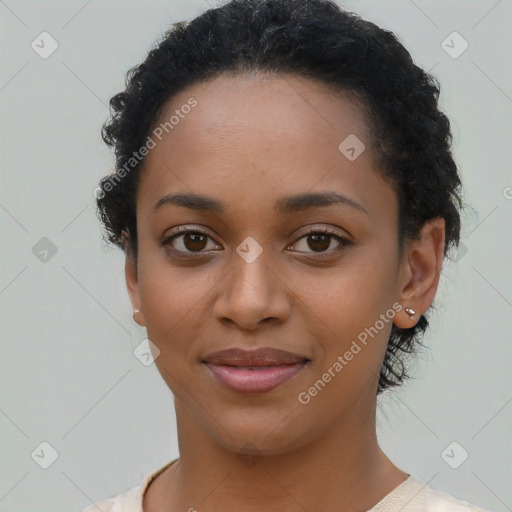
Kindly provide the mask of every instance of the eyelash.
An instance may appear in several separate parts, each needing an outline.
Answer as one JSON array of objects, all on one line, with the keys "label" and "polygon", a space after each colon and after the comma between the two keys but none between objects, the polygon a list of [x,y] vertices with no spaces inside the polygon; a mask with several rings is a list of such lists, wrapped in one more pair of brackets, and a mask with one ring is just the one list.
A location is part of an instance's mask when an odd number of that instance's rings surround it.
[{"label": "eyelash", "polygon": [[[300,240],[308,236],[315,235],[327,235],[335,239],[339,244],[339,246],[333,250],[330,250],[322,252],[311,252],[298,251],[316,257],[321,257],[327,255],[331,256],[336,253],[339,253],[343,251],[353,243],[346,238],[339,235],[327,228],[310,228],[306,233],[301,236],[291,245],[295,245]],[[205,236],[211,239],[209,235],[200,229],[192,227],[180,227],[177,232],[167,237],[163,240],[162,245],[175,254],[186,257],[194,257],[206,254],[209,252],[207,251],[182,251],[174,249],[171,244],[175,239],[188,233],[197,233]]]}]

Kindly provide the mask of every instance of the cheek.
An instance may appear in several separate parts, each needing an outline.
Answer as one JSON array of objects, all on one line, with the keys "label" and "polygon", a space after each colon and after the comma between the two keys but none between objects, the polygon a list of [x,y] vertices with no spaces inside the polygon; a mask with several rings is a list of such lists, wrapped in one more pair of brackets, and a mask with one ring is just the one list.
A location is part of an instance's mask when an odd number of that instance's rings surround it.
[{"label": "cheek", "polygon": [[378,255],[374,257],[365,255],[364,259],[359,258],[323,273],[318,271],[302,272],[300,279],[295,280],[301,288],[297,291],[304,303],[315,312],[320,320],[333,327],[333,331],[345,334],[350,326],[362,328],[366,327],[369,321],[373,324],[378,317],[388,309],[393,301],[393,295],[396,276],[393,272],[391,266],[385,263],[387,257]]},{"label": "cheek", "polygon": [[212,294],[216,294],[224,274],[219,266],[208,265],[199,265],[195,267],[173,266],[163,256],[151,258],[151,261],[141,261],[141,274],[139,278],[139,286],[148,337],[160,349],[159,364],[179,371],[185,364],[196,363],[198,346],[195,340],[203,339],[212,323]]},{"label": "cheek", "polygon": [[[378,250],[374,252],[361,250],[360,256],[351,262],[325,273],[304,273],[300,279],[301,289],[298,293],[306,306],[310,318],[324,334],[317,337],[321,355],[321,365],[324,370],[332,366],[339,356],[347,355],[350,360],[343,373],[356,380],[360,379],[362,366],[378,374],[386,350],[394,316],[393,304],[396,273],[393,268],[393,256]],[[366,377],[372,377],[367,371]]]},{"label": "cheek", "polygon": [[196,363],[197,349],[194,340],[199,339],[204,329],[201,325],[208,317],[200,310],[207,299],[205,295],[211,287],[207,284],[205,274],[199,279],[199,273],[192,274],[190,270],[186,271],[160,263],[160,265],[154,264],[147,270],[139,281],[148,338],[155,344],[159,352],[154,362],[160,374],[175,396],[186,399],[188,392],[197,386],[190,366]]}]

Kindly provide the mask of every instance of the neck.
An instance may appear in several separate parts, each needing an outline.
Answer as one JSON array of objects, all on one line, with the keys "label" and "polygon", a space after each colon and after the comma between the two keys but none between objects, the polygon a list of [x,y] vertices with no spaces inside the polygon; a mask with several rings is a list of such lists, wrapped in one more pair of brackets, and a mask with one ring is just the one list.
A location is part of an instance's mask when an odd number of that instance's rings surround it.
[{"label": "neck", "polygon": [[360,512],[368,510],[407,478],[407,474],[395,467],[378,446],[375,430],[374,416],[363,421],[360,417],[353,417],[335,426],[312,441],[285,453],[268,454],[255,448],[252,455],[249,449],[237,452],[219,442],[200,425],[176,401],[176,413],[178,422],[179,460],[167,470],[159,488],[154,490],[152,502],[145,501],[144,512],[150,512],[154,509],[164,512],[181,509],[214,512],[229,510],[238,510],[246,512],[267,511],[299,511],[310,510]]}]

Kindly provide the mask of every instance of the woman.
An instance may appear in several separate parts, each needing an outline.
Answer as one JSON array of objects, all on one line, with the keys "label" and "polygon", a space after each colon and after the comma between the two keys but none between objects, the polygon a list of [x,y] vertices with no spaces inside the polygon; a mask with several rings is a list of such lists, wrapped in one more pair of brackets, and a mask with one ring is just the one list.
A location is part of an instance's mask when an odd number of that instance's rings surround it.
[{"label": "woman", "polygon": [[395,466],[378,445],[375,429],[376,398],[385,390],[401,384],[408,377],[403,357],[414,352],[427,325],[427,314],[435,297],[444,257],[460,241],[460,179],[451,152],[450,124],[438,107],[437,81],[418,67],[394,35],[325,0],[234,0],[187,23],[177,23],[143,62],[129,73],[126,90],[111,99],[112,116],[102,134],[116,154],[116,173],[101,180],[98,208],[109,241],[124,249],[126,282],[137,324],[146,327],[155,364],[175,398],[180,455],[130,491],[86,509],[124,512],[203,511],[478,511],[482,509],[430,487],[419,478]]}]

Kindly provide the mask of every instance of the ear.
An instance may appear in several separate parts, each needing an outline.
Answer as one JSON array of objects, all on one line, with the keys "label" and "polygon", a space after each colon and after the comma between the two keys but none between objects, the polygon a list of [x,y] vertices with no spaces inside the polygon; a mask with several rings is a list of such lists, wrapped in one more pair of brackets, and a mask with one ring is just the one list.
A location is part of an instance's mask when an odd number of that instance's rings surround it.
[{"label": "ear", "polygon": [[129,235],[127,231],[123,230],[122,233],[122,241],[126,257],[125,258],[125,276],[127,288],[133,310],[133,318],[136,323],[141,326],[145,326],[145,322],[140,297],[138,283],[138,279],[137,262],[135,258],[128,249]]},{"label": "ear", "polygon": [[[399,290],[398,302],[404,307],[395,315],[394,324],[400,328],[411,328],[416,324],[421,316],[432,304],[438,287],[444,255],[445,223],[443,218],[435,218],[426,222],[420,232],[418,239],[408,240],[404,246],[402,261],[400,265]],[[405,311],[406,307],[414,310],[414,315],[409,314]]]}]

